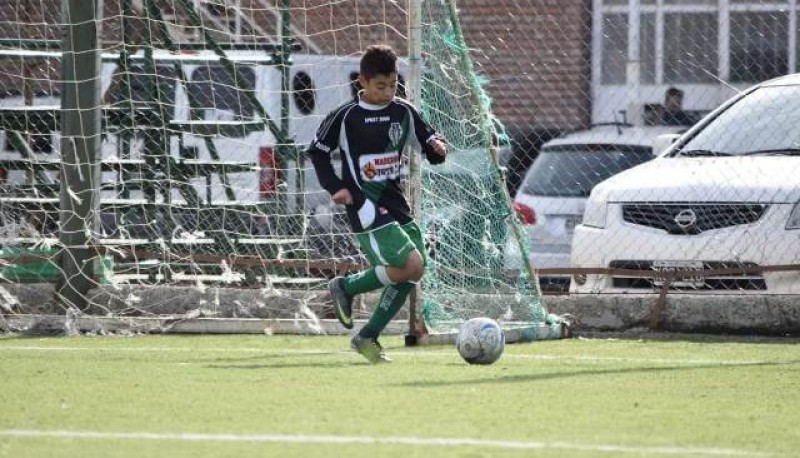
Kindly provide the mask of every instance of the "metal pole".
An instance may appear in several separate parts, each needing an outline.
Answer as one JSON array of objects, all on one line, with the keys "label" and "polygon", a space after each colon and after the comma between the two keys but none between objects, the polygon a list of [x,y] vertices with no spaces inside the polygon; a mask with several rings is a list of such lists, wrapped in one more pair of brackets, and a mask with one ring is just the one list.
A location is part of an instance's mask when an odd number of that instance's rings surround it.
[{"label": "metal pole", "polygon": [[62,50],[61,73],[62,83],[61,106],[61,153],[62,165],[60,175],[60,241],[63,247],[59,262],[60,266],[60,276],[56,288],[56,300],[65,306],[85,309],[88,304],[86,295],[93,284],[94,271],[92,250],[88,246],[99,226],[101,119],[101,103],[99,26],[102,15],[102,0],[62,0]]},{"label": "metal pole", "polygon": [[[281,73],[280,116],[280,129],[286,139],[290,139],[290,98],[291,86],[290,82],[291,48],[291,18],[290,14],[291,0],[280,0],[278,6],[280,11],[278,29],[280,30],[279,55],[275,57],[279,64],[279,69]],[[287,144],[281,142],[277,146],[278,157],[281,161],[278,165],[278,169],[283,168],[288,169],[288,161],[294,162],[297,179],[295,183],[295,208],[297,212],[302,208],[305,187],[304,168],[304,154],[300,154],[299,148],[293,147],[293,143]],[[279,234],[299,234],[304,232],[303,223],[288,223],[290,228],[281,227],[288,219],[280,217],[287,215],[288,197],[285,192],[278,192],[276,199],[276,225]],[[277,169],[275,173],[281,173]]]},{"label": "metal pole", "polygon": [[[131,66],[129,49],[134,43],[134,32],[131,19],[134,15],[133,0],[122,0],[122,11],[123,45],[120,54],[120,91],[124,115],[120,117],[121,121],[118,149],[118,154],[120,158],[126,159],[130,157],[131,140],[133,136],[133,126],[135,125],[132,101],[132,94],[130,82],[130,74]],[[130,189],[128,185],[131,181],[131,172],[123,166],[118,173],[122,189],[121,197],[126,199],[130,197]]]},{"label": "metal pole", "polygon": [[628,109],[627,118],[630,123],[634,125],[642,125],[643,117],[643,107],[640,102],[641,60],[640,38],[641,34],[641,0],[628,0],[629,11],[628,24],[628,57],[626,69],[626,76],[628,91]]},{"label": "metal pole", "polygon": [[242,21],[241,0],[235,0],[235,14],[234,18],[235,22],[235,33],[234,38],[235,36],[234,42],[238,43],[242,41]]},{"label": "metal pole", "polygon": [[[409,100],[414,106],[420,107],[422,99],[421,88],[421,57],[422,35],[421,21],[422,11],[422,0],[409,0],[409,24],[408,57],[409,62],[406,93]],[[409,170],[408,187],[410,204],[415,219],[420,222],[421,214],[422,192],[421,159],[419,154],[412,154],[409,161]],[[418,319],[419,307],[422,301],[422,293],[420,284],[417,284],[411,292],[409,299],[409,330],[405,342],[408,347],[416,344],[419,332]]]}]

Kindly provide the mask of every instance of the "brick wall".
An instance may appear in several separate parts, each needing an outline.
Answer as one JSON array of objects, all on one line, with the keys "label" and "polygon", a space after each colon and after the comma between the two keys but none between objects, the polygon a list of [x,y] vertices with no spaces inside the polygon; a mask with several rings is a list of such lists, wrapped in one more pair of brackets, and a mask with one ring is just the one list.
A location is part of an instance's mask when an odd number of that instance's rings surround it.
[{"label": "brick wall", "polygon": [[[591,0],[533,0],[522,2],[515,0],[463,0],[458,3],[460,19],[468,46],[476,51],[472,52],[476,70],[489,78],[488,90],[493,101],[494,113],[512,130],[524,130],[529,128],[566,130],[584,127],[590,123],[590,78]],[[405,13],[394,3],[372,0],[356,0],[332,4],[326,0],[312,0],[293,10],[295,23],[328,53],[355,54],[372,42],[387,42],[403,52],[407,46],[405,39]]]},{"label": "brick wall", "polygon": [[586,126],[590,121],[590,80],[591,72],[590,53],[591,21],[590,2],[586,0],[533,0],[523,3],[511,0],[468,0],[460,3],[460,15],[465,36],[469,46],[476,49],[472,54],[477,69],[489,77],[488,90],[492,97],[495,114],[512,129],[523,129],[533,126],[562,129],[572,129]]}]

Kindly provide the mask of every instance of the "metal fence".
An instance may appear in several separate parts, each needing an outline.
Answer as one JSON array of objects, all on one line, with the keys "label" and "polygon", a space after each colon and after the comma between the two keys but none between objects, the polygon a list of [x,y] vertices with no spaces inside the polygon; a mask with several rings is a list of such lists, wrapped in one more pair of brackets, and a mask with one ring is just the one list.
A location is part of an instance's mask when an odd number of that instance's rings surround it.
[{"label": "metal fence", "polygon": [[[408,53],[408,6],[389,1],[301,2],[254,0],[108,1],[96,9],[74,2],[12,0],[0,6],[0,224],[2,278],[10,282],[60,282],[63,299],[79,304],[87,289],[102,284],[198,284],[261,287],[269,283],[313,292],[322,289],[328,276],[363,265],[342,213],[319,187],[301,152],[326,112],[354,95],[359,51],[373,42],[386,42]],[[506,186],[533,250],[532,257],[544,290],[580,294],[633,292],[798,293],[800,172],[797,79],[749,93],[728,109],[708,115],[755,84],[797,71],[797,1],[565,0],[459,1],[458,14],[476,71],[484,78],[493,114],[509,138],[500,160],[506,171]],[[64,31],[72,31],[75,46],[90,44],[99,65],[92,75],[84,65],[65,67]],[[100,86],[95,134],[87,130],[85,99],[68,99],[90,85]],[[499,248],[504,273],[513,278],[523,261],[511,242]],[[88,160],[66,138],[97,142],[99,158]],[[75,182],[96,181],[82,190],[62,189],[61,182],[71,174]],[[679,157],[656,160],[654,154],[671,145]],[[66,11],[83,12],[89,21],[67,21]],[[67,291],[63,287],[82,278],[83,286]],[[412,77],[405,61],[400,77]],[[674,145],[675,134],[687,134]]]}]

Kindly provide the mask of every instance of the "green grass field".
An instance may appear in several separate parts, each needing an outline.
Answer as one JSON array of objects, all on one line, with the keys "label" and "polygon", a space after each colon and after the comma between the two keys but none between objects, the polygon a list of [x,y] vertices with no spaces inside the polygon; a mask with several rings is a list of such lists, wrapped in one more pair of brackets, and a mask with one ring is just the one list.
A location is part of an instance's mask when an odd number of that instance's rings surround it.
[{"label": "green grass field", "polygon": [[0,337],[0,457],[211,457],[236,456],[446,457],[743,456],[799,456],[800,442],[800,345],[792,339],[615,339],[595,338],[508,345],[502,358],[493,366],[469,366],[452,347],[403,348],[401,336],[382,339],[395,362],[373,367],[347,349],[346,337],[254,336],[165,336],[42,338]]}]

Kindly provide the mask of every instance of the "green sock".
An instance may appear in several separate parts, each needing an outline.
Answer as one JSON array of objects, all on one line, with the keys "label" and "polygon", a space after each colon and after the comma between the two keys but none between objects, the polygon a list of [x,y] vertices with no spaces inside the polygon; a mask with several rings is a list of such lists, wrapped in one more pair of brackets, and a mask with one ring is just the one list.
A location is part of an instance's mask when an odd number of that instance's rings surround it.
[{"label": "green sock", "polygon": [[375,290],[384,286],[376,272],[376,268],[373,267],[352,275],[345,277],[344,282],[344,291],[350,296],[354,296],[358,294]]},{"label": "green sock", "polygon": [[362,337],[373,338],[377,338],[390,321],[402,307],[411,290],[414,288],[415,284],[406,282],[401,284],[386,286],[376,307],[368,322],[359,333]]}]

